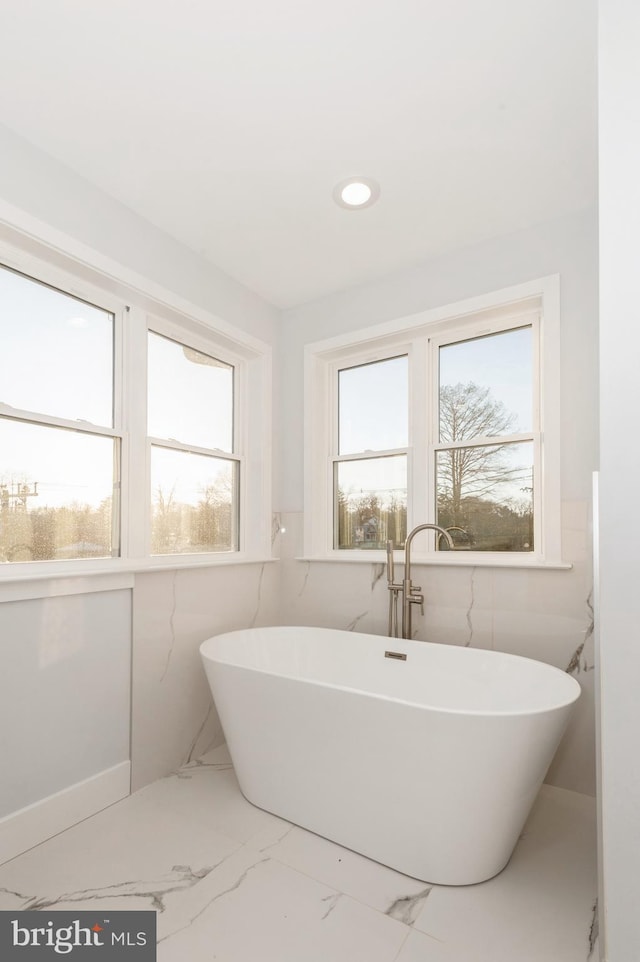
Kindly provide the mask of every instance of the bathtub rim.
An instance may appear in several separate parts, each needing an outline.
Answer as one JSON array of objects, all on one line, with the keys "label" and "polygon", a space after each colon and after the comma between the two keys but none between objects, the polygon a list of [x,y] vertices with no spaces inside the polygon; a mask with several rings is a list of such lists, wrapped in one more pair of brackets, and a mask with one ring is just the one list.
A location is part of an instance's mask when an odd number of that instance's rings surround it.
[{"label": "bathtub rim", "polygon": [[[533,658],[493,649],[477,649],[413,639],[399,639],[381,635],[374,635],[369,632],[352,632],[344,629],[307,625],[277,625],[236,629],[211,636],[199,644],[200,657],[205,665],[207,661],[222,667],[227,667],[302,684],[360,695],[429,712],[480,718],[517,718],[532,717],[570,709],[582,695],[582,689],[578,680],[561,668]],[[388,642],[402,646],[416,647],[426,645],[442,650],[455,649],[482,653],[489,658],[496,657],[510,661],[533,663],[565,677],[573,688],[574,696],[539,708],[519,709],[477,709],[432,705],[371,690],[283,673],[253,665],[244,665],[222,658],[213,657],[208,650],[216,640],[267,630],[274,631],[284,629],[288,631],[302,630],[362,635],[384,643]],[[389,648],[383,643],[384,650],[393,650],[393,645]]]}]

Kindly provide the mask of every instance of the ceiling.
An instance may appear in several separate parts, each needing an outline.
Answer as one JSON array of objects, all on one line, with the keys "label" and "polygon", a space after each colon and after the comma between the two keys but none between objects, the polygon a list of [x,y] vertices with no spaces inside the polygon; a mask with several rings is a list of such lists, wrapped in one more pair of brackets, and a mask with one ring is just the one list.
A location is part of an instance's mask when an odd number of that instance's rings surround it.
[{"label": "ceiling", "polygon": [[[596,198],[596,0],[589,0],[305,0],[22,0],[3,15],[0,67],[0,121],[277,306],[287,308],[412,265],[439,254],[589,207]],[[364,210],[343,210],[331,200],[335,183],[357,174],[376,179],[381,187],[380,201]]]}]

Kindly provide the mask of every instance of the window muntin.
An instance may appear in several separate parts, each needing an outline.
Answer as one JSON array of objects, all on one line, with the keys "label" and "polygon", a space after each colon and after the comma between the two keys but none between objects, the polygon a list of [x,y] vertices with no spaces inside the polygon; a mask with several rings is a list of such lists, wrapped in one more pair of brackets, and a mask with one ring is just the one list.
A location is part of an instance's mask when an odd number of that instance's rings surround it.
[{"label": "window muntin", "polygon": [[0,320],[2,324],[2,349],[0,353],[0,401],[19,410],[37,412],[61,419],[86,421],[98,425],[113,426],[114,316],[109,312],[8,268],[0,267]]},{"label": "window muntin", "polygon": [[115,313],[0,265],[0,316],[3,321],[3,340],[0,361],[0,563],[116,557],[120,552],[120,476],[122,434],[114,423],[114,361]]},{"label": "window muntin", "polygon": [[234,552],[239,551],[240,462],[234,455],[234,366],[183,342],[149,329],[148,334],[148,423],[150,474],[150,554],[155,555],[171,555]]}]

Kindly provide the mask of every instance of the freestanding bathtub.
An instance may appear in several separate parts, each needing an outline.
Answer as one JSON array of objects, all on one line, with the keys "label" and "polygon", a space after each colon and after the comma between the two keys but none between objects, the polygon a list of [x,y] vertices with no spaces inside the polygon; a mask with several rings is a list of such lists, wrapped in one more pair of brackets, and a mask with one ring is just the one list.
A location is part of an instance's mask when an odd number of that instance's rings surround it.
[{"label": "freestanding bathtub", "polygon": [[462,885],[483,881],[497,874],[507,863],[563,733],[581,686],[570,676],[547,664],[508,654],[328,629],[286,626],[235,631],[210,638],[201,645],[201,655],[242,793],[255,805],[417,879],[440,884]]}]

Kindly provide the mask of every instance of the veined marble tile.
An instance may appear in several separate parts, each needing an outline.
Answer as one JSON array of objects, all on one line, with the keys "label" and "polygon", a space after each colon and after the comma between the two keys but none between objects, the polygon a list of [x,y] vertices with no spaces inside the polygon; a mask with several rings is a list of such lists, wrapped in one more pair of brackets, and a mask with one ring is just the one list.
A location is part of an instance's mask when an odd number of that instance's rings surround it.
[{"label": "veined marble tile", "polygon": [[279,842],[265,850],[273,859],[305,873],[379,911],[403,922],[411,912],[417,915],[423,895],[430,887],[419,881],[412,879],[328,840],[298,827],[293,827]]},{"label": "veined marble tile", "polygon": [[465,647],[493,649],[493,612],[485,609],[454,607],[445,608],[438,603],[429,605],[425,602],[425,613],[422,617],[417,606],[412,615],[413,636],[419,640]]},{"label": "veined marble tile", "polygon": [[414,925],[414,930],[429,937],[429,943],[414,939],[399,956],[398,962],[412,962],[419,957],[418,948],[429,949],[428,962],[457,962],[471,958],[477,962],[586,962],[593,950],[595,893],[597,889],[595,854],[595,803],[593,799],[550,786],[543,786],[510,863],[498,876],[480,885],[457,888],[434,886]]},{"label": "veined marble tile", "polygon": [[467,610],[471,608],[478,610],[483,609],[492,610],[494,603],[494,569],[480,566],[444,567],[414,563],[412,567],[412,580],[421,585],[425,596],[425,607],[430,604],[439,604],[446,608],[457,607]]},{"label": "veined marble tile", "polygon": [[253,807],[241,796],[224,746],[0,867],[0,908],[155,909],[158,914],[158,962],[249,962],[462,962],[586,962],[594,944],[595,857],[594,800],[545,785],[509,866],[496,878],[480,885],[459,887],[427,886]]},{"label": "veined marble tile", "polygon": [[276,542],[279,558],[285,561],[292,561],[303,554],[304,512],[285,512],[279,513],[280,527],[279,536]]},{"label": "veined marble tile", "polygon": [[200,660],[199,646],[206,638],[225,631],[276,622],[279,603],[277,564],[252,564],[147,572],[136,575],[133,624],[132,787],[136,790],[200,755],[210,747],[225,740]]},{"label": "veined marble tile", "polygon": [[115,909],[154,909],[164,912],[165,900],[171,893],[197,884],[232,853],[241,847],[240,843],[216,831],[211,822],[186,809],[179,816],[150,793],[142,792],[127,798],[0,867],[0,909],[87,909],[97,907]]},{"label": "veined marble tile", "polygon": [[183,902],[181,919],[175,913],[166,930],[162,919],[159,926],[158,962],[177,962],[218,959],[228,962],[302,962],[392,962],[408,935],[406,926],[267,856],[252,861],[248,846],[228,860],[191,892],[175,898]]},{"label": "veined marble tile", "polygon": [[207,824],[214,830],[239,843],[245,843],[254,838],[256,847],[271,844],[281,838],[290,827],[289,823],[249,803],[242,795],[225,745],[206,754],[203,758],[148,786],[138,794],[144,798],[148,796],[151,804],[172,812],[179,818],[186,813],[199,824]]}]

